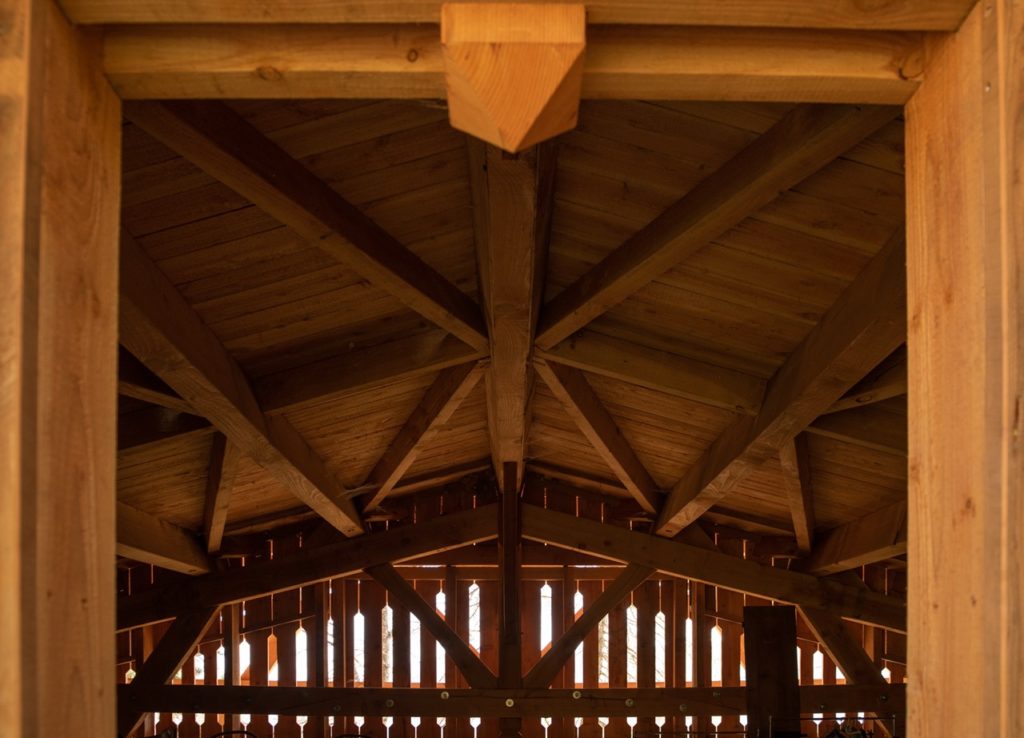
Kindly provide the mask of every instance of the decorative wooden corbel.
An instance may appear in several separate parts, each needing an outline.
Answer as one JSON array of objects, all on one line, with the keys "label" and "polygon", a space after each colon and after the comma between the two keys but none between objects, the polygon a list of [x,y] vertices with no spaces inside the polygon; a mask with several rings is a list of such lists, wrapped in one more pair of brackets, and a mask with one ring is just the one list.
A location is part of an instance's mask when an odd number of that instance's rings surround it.
[{"label": "decorative wooden corbel", "polygon": [[513,153],[572,129],[576,125],[581,91],[585,37],[585,7],[581,4],[449,3],[441,7],[441,37],[445,63],[450,122],[452,126]]}]

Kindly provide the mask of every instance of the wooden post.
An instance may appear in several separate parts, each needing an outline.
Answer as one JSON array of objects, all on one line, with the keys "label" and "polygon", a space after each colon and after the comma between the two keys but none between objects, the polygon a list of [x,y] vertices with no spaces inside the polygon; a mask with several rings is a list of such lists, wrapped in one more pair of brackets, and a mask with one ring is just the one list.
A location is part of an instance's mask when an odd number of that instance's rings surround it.
[{"label": "wooden post", "polygon": [[[240,686],[241,682],[240,648],[241,640],[241,614],[240,605],[236,604],[224,606],[222,612],[223,624],[222,628],[224,651],[224,684],[228,686]],[[225,713],[224,718],[224,730],[239,729],[241,725],[238,714]]]},{"label": "wooden post", "polygon": [[[1021,494],[1022,299],[1020,286],[1024,237],[1024,139],[1021,124],[1024,101],[1024,7],[1011,0],[978,3],[957,32],[927,38],[923,82],[906,107],[908,247],[909,491],[908,734],[1012,736],[1024,730],[1024,673],[1024,574],[1019,551],[1024,550],[1024,498]],[[970,645],[951,651],[950,643]]]},{"label": "wooden post", "polygon": [[[519,688],[522,683],[522,639],[519,600],[521,588],[521,572],[520,505],[517,478],[518,471],[516,462],[505,462],[502,468],[504,479],[499,522],[499,572],[501,591],[501,606],[499,622],[499,686],[505,688]],[[499,730],[501,738],[518,738],[522,733],[522,718],[499,718]]]},{"label": "wooden post", "polygon": [[0,514],[0,719],[4,736],[58,735],[72,726],[81,734],[115,736],[114,553],[118,234],[120,183],[120,101],[103,76],[99,33],[72,27],[53,1],[3,3],[0,37],[0,240]]},{"label": "wooden post", "polygon": [[796,659],[796,609],[790,606],[756,607],[744,607],[744,632],[747,675],[748,721],[748,735],[752,738],[779,738],[799,736],[800,695]]}]

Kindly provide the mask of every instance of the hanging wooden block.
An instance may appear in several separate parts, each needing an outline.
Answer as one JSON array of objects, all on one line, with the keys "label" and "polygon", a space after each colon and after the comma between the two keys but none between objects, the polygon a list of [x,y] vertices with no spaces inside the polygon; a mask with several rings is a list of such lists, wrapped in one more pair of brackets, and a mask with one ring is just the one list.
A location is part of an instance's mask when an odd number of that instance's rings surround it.
[{"label": "hanging wooden block", "polygon": [[585,7],[581,4],[447,3],[441,9],[441,32],[451,126],[514,153],[576,127],[580,99],[585,45]]}]

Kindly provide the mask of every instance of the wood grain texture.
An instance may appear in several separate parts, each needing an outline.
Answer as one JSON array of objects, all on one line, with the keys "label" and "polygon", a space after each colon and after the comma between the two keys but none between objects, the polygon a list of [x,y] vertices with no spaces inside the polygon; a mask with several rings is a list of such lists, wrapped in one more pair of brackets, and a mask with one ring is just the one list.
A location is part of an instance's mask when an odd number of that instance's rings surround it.
[{"label": "wood grain texture", "polygon": [[770,380],[763,407],[755,418],[741,418],[713,442],[700,461],[689,470],[671,492],[659,518],[657,531],[669,536],[689,524],[726,495],[732,487],[808,425],[903,341],[906,335],[904,240],[902,233],[897,233],[848,289]]},{"label": "wood grain texture", "polygon": [[346,535],[362,534],[359,514],[340,483],[286,419],[264,416],[241,369],[167,279],[130,237],[123,234],[121,241],[122,286],[120,308],[121,341],[129,350],[215,425],[241,451],[272,473],[298,497]]},{"label": "wood grain texture", "polygon": [[[1024,677],[1017,666],[1024,658],[1024,581],[1020,553],[1024,549],[1021,446],[1022,330],[1021,255],[1024,251],[1022,108],[1024,104],[1024,9],[1016,1],[978,4],[957,33],[932,39],[927,56],[928,83],[907,107],[909,351],[910,479],[909,495],[910,537],[908,665],[908,735],[973,731],[1004,737],[1024,731]],[[953,638],[972,647],[949,652]]]},{"label": "wood grain texture", "polygon": [[476,348],[485,348],[488,342],[480,311],[474,302],[344,198],[223,104],[195,102],[137,103],[125,109],[130,120],[330,254],[404,303]]},{"label": "wood grain texture", "polygon": [[5,169],[0,188],[0,412],[0,471],[4,480],[0,503],[0,645],[5,655],[0,671],[0,722],[13,738],[60,733],[72,724],[97,735],[113,735],[117,725],[109,678],[115,674],[111,566],[114,560],[117,315],[117,226],[120,189],[120,102],[102,75],[100,36],[72,28],[54,3],[5,3],[0,38],[0,161]]},{"label": "wood grain texture", "polygon": [[814,497],[809,454],[806,437],[798,434],[792,441],[780,447],[779,458],[783,473],[783,483],[791,513],[798,549],[803,554],[809,553],[813,544],[815,523],[813,501]]},{"label": "wood grain texture", "polygon": [[796,185],[891,120],[895,111],[889,108],[800,106],[636,233],[575,282],[544,306],[537,334],[537,345],[548,350],[700,249],[778,196],[780,192]]},{"label": "wood grain texture", "polygon": [[206,573],[211,570],[210,560],[196,535],[179,527],[120,502],[117,506],[117,555],[191,575]]},{"label": "wood grain texture", "polygon": [[239,450],[222,435],[218,433],[214,437],[211,450],[209,470],[207,474],[207,484],[203,523],[203,531],[207,553],[216,554],[220,549],[229,510],[232,490],[239,465]]},{"label": "wood grain texture", "polygon": [[518,155],[510,155],[492,146],[475,141],[469,141],[470,179],[473,193],[474,219],[478,273],[490,340],[490,363],[485,380],[491,453],[497,478],[504,485],[504,464],[513,462],[517,469],[516,484],[522,481],[528,419],[528,404],[533,378],[530,363],[542,292],[552,209],[557,150],[553,144],[545,144]]},{"label": "wood grain texture", "polygon": [[[107,31],[104,70],[123,99],[250,98],[444,99],[446,93],[439,30],[436,25],[214,25],[116,26]],[[781,101],[842,103],[903,104],[916,89],[920,75],[920,34],[912,33],[818,31],[799,29],[689,28],[681,26],[647,28],[589,27],[582,90],[583,99]]]}]

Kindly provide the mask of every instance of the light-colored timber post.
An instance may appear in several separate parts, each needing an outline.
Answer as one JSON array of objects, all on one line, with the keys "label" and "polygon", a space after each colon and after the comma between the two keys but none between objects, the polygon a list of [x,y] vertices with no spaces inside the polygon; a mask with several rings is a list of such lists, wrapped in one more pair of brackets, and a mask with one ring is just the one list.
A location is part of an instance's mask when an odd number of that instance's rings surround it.
[{"label": "light-colored timber post", "polygon": [[979,735],[1008,738],[1024,731],[1024,561],[1024,497],[1021,492],[1022,338],[1021,270],[1024,232],[1024,4],[1010,0],[982,0],[955,33],[928,39],[924,82],[906,107],[907,143],[909,378],[909,503],[908,736]]},{"label": "light-colored timber post", "polygon": [[0,732],[10,738],[68,734],[115,736],[114,551],[117,303],[121,104],[100,71],[100,34],[73,28],[50,0],[4,2],[0,6],[0,253],[0,655]]}]

